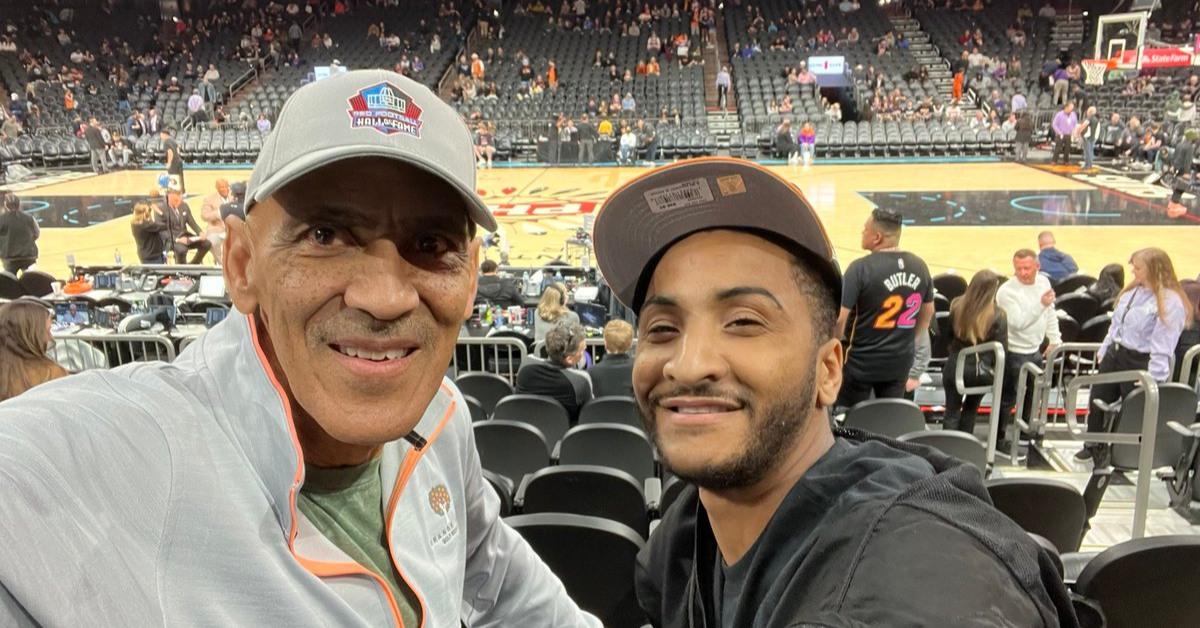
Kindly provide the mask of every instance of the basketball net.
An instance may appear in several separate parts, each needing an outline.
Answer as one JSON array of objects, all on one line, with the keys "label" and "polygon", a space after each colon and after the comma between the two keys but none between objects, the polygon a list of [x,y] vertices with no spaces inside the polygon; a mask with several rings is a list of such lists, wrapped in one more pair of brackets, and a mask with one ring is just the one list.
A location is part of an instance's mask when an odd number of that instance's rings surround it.
[{"label": "basketball net", "polygon": [[1085,59],[1081,61],[1081,66],[1085,74],[1085,84],[1090,85],[1103,85],[1106,74],[1112,64],[1110,60],[1100,59]]}]

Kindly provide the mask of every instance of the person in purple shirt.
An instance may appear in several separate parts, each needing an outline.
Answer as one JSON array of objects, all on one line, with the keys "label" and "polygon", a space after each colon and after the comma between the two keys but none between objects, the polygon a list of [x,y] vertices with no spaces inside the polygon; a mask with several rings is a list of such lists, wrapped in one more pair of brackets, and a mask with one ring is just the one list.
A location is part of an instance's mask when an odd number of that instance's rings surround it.
[{"label": "person in purple shirt", "polygon": [[[1192,315],[1190,302],[1182,288],[1169,257],[1162,249],[1146,248],[1133,253],[1130,262],[1133,278],[1118,296],[1109,330],[1099,350],[1100,373],[1145,369],[1158,382],[1167,381],[1171,375],[1170,361],[1186,322]],[[1108,431],[1112,426],[1105,425],[1105,413],[1096,406],[1095,401],[1111,403],[1127,395],[1134,386],[1127,384],[1098,384],[1092,387],[1089,401],[1088,432]],[[1081,460],[1097,457],[1104,458],[1106,446],[1087,442],[1075,458]],[[1103,464],[1104,460],[1097,460],[1096,464]]]},{"label": "person in purple shirt", "polygon": [[1068,99],[1070,80],[1070,76],[1065,67],[1059,66],[1051,73],[1051,79],[1053,94],[1053,105],[1065,104]]},{"label": "person in purple shirt", "polygon": [[1061,163],[1067,166],[1070,162],[1070,154],[1072,137],[1078,124],[1078,118],[1074,110],[1074,103],[1068,101],[1062,109],[1053,117],[1052,128],[1055,142],[1052,158],[1052,163]]}]

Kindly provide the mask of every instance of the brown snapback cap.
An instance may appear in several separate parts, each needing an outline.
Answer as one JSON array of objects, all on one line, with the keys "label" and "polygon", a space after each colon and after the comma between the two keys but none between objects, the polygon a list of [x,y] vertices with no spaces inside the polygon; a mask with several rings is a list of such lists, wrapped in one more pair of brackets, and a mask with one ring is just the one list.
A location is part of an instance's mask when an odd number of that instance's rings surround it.
[{"label": "brown snapback cap", "polygon": [[662,254],[678,240],[697,232],[715,229],[730,229],[755,233],[778,244],[811,263],[839,301],[842,288],[841,276],[833,247],[816,212],[796,186],[769,170],[750,161],[719,157],[690,160],[657,168],[628,182],[610,195],[601,208],[594,225],[594,245],[598,266],[618,299],[636,312],[640,310],[651,275]]}]

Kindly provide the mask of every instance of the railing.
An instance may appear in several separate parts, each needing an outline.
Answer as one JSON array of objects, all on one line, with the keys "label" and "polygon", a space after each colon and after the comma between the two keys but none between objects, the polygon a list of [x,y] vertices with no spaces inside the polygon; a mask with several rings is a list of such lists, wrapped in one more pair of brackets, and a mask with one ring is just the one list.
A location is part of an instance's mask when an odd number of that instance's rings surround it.
[{"label": "railing", "polygon": [[[970,395],[992,393],[993,398],[989,415],[989,431],[986,460],[989,466],[994,464],[995,452],[1000,416],[1000,400],[1002,396],[1005,367],[1005,349],[1000,342],[988,342],[965,348],[959,351],[956,363],[955,384],[959,394]],[[965,361],[968,356],[975,355],[977,363],[981,363],[983,356],[991,352],[995,357],[992,382],[988,384],[970,387],[966,386],[964,377]]]},{"label": "railing", "polygon": [[1159,403],[1158,384],[1147,371],[1122,371],[1074,377],[1066,389],[1064,407],[1074,408],[1080,387],[1102,384],[1140,383],[1145,395],[1141,432],[1137,434],[1104,432],[1088,432],[1084,426],[1080,426],[1073,411],[1066,413],[1068,429],[1073,439],[1097,443],[1137,445],[1139,449],[1132,532],[1132,539],[1144,537],[1148,507],[1153,460],[1157,430]]},{"label": "railing", "polygon": [[[1015,462],[1018,458],[1019,436],[1021,431],[1040,434],[1045,424],[1045,409],[1042,403],[1042,389],[1046,384],[1043,380],[1045,371],[1035,363],[1029,362],[1023,364],[1017,375],[1016,398],[1016,405],[1014,417],[1010,424],[1007,436],[1010,445],[1009,458]],[[1024,418],[1027,392],[1031,384],[1033,388],[1029,397],[1034,406],[1030,410],[1030,418],[1028,422]]]},{"label": "railing", "polygon": [[[1184,355],[1182,362],[1179,382],[1185,384],[1190,384],[1200,395],[1200,344],[1190,348]],[[1193,382],[1193,373],[1196,376]]]},{"label": "railing", "polygon": [[135,334],[72,334],[53,337],[56,343],[48,352],[48,356],[72,372],[110,368],[134,362],[160,361],[170,362],[177,356],[172,340],[164,336]]},{"label": "railing", "polygon": [[515,385],[517,371],[527,354],[526,344],[520,339],[508,337],[477,338],[459,337],[451,363],[456,373],[471,371],[481,371],[490,372],[506,378],[510,383]]},{"label": "railing", "polygon": [[[1098,352],[1100,347],[1100,343],[1065,343],[1055,347],[1047,357],[1045,371],[1041,385],[1039,406],[1035,406],[1039,411],[1039,421],[1049,426],[1050,394],[1057,382],[1059,388],[1065,387],[1069,379],[1096,373],[1099,366]],[[1074,415],[1077,409],[1073,406],[1068,406],[1064,401],[1062,407],[1064,415]]]}]

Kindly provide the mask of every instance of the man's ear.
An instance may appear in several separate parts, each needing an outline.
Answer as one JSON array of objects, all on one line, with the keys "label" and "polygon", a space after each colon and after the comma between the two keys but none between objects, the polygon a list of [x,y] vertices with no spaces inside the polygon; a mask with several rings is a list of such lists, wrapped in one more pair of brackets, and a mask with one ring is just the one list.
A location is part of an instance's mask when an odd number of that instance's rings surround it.
[{"label": "man's ear", "polygon": [[253,245],[246,219],[232,215],[225,218],[226,232],[226,240],[224,244],[222,262],[227,292],[238,311],[248,315],[253,314],[258,308],[258,299],[253,274]]},{"label": "man's ear", "polygon": [[479,275],[478,271],[482,246],[482,239],[479,237],[474,237],[468,245],[469,268],[470,272],[469,298],[466,303],[463,315],[463,321],[470,319],[474,312],[474,307]]},{"label": "man's ear", "polygon": [[824,408],[832,407],[836,402],[843,378],[843,347],[840,340],[832,338],[817,348],[816,365],[816,397],[819,407]]}]

